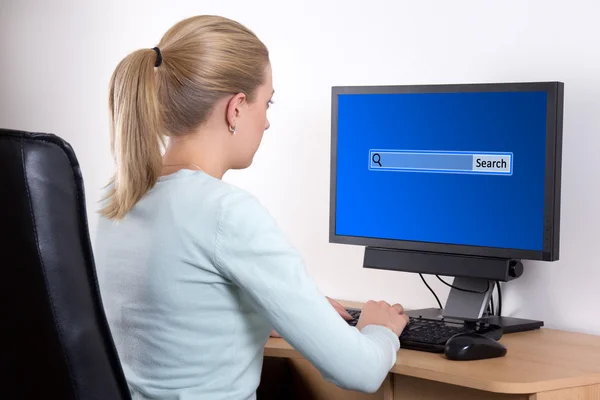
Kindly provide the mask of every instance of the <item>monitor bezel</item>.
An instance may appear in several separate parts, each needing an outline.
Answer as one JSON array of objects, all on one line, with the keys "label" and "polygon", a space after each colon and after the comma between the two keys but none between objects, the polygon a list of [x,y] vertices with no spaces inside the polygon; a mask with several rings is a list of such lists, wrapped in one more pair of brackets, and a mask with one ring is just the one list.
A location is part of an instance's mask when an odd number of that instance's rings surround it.
[{"label": "monitor bezel", "polygon": [[[330,243],[353,245],[471,256],[513,259],[555,261],[559,259],[561,170],[562,154],[562,128],[564,83],[560,82],[520,82],[518,83],[485,83],[406,85],[368,86],[333,86],[331,104],[331,153],[330,176],[330,208],[329,239]],[[340,235],[336,234],[336,210],[337,178],[338,94],[386,94],[484,92],[514,92],[517,91],[542,91],[547,93],[546,153],[544,207],[544,233],[542,250],[515,249],[400,240]]]}]

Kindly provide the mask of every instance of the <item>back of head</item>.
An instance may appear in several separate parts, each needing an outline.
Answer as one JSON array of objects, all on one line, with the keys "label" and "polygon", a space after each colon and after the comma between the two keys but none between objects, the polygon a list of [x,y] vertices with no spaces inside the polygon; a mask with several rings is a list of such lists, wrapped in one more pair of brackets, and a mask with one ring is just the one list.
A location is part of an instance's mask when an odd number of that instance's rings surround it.
[{"label": "back of head", "polygon": [[155,49],[150,48],[138,50],[130,54],[119,63],[111,78],[109,100],[109,109],[111,120],[111,148],[116,165],[116,171],[111,181],[108,201],[101,213],[108,218],[121,219],[156,183],[162,167],[162,152],[166,137],[186,135],[202,124],[207,118],[216,103],[228,94],[244,93],[251,102],[256,89],[264,82],[265,69],[269,62],[268,50],[255,34],[241,24],[226,18],[215,16],[197,16],[181,21],[168,30]]}]

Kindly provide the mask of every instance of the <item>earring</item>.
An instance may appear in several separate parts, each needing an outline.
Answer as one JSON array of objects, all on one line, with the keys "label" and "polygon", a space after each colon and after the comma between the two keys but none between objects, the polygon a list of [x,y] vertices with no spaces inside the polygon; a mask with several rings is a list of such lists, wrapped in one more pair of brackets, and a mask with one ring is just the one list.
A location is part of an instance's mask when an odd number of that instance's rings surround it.
[{"label": "earring", "polygon": [[236,123],[233,128],[230,126],[229,125],[229,130],[234,136],[236,132]]}]

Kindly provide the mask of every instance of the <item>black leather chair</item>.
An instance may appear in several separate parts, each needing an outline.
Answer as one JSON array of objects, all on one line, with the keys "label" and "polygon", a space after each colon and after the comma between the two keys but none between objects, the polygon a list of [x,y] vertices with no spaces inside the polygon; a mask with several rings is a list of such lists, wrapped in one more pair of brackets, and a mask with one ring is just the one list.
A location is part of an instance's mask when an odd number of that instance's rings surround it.
[{"label": "black leather chair", "polygon": [[92,249],[90,243],[82,177],[76,155],[68,143],[54,135],[0,129],[0,398],[5,399],[118,400],[131,398],[105,316],[99,292]]}]

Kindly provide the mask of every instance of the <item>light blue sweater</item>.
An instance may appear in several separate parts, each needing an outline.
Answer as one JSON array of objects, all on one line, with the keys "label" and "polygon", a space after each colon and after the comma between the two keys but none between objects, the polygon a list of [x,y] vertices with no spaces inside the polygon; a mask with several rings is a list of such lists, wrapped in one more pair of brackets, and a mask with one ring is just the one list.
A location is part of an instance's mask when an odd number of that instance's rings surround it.
[{"label": "light blue sweater", "polygon": [[134,399],[220,400],[253,399],[260,380],[264,346],[273,328],[319,370],[326,379],[343,388],[371,392],[376,391],[395,362],[399,344],[398,336],[386,327],[371,325],[359,330],[348,325],[337,313],[307,274],[302,258],[290,243],[269,214],[254,197],[242,190],[199,171],[182,170],[160,179],[156,186],[118,223],[101,218],[94,248],[103,301],[113,336]]}]

